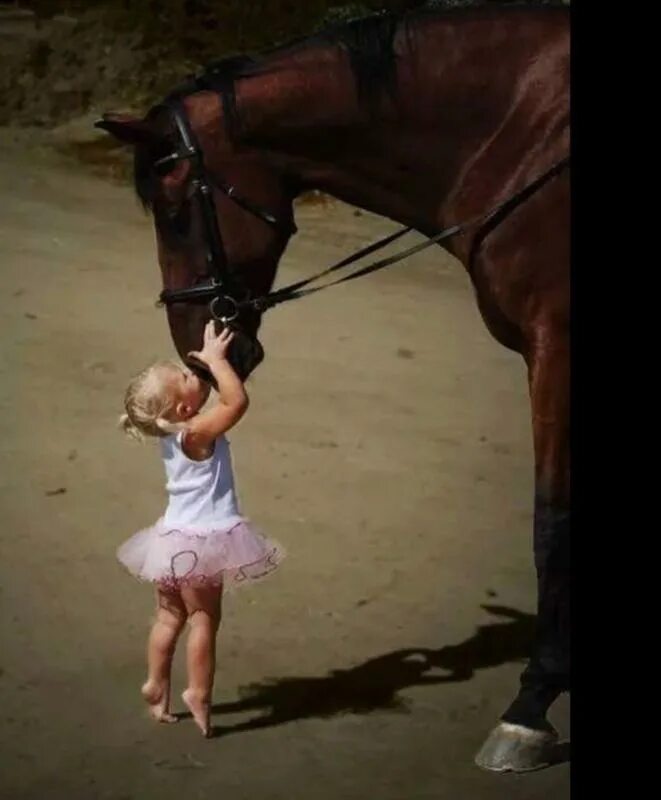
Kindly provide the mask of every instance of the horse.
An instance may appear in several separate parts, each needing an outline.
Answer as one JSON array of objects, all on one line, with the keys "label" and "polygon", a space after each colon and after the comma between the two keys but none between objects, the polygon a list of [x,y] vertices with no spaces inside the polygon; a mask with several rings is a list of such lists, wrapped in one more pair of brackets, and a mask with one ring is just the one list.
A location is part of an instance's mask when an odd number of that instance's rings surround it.
[{"label": "horse", "polygon": [[470,275],[478,307],[487,329],[501,345],[520,354],[527,365],[533,434],[535,477],[533,544],[538,593],[536,633],[517,692],[475,758],[483,769],[521,772],[546,766],[558,736],[546,712],[561,693],[569,691],[570,640],[569,615],[570,240],[569,107],[570,15],[565,6],[477,6],[373,15],[318,32],[254,56],[237,56],[220,60],[183,82],[144,116],[108,112],[95,124],[134,149],[135,190],[153,216],[166,310],[173,342],[183,359],[198,346],[205,323],[212,317],[235,328],[230,360],[244,379],[265,356],[257,335],[262,315],[271,305],[303,295],[302,282],[271,293],[281,255],[295,231],[294,199],[308,190],[318,190],[414,229],[455,255]]}]

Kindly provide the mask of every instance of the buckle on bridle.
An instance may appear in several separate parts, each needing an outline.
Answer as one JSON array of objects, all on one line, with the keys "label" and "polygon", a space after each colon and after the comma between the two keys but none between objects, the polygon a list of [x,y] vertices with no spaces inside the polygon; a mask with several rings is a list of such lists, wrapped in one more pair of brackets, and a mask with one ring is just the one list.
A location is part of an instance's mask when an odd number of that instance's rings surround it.
[{"label": "buckle on bridle", "polygon": [[[214,319],[224,325],[226,325],[236,319],[239,315],[239,306],[236,300],[226,294],[213,298],[209,306],[209,311]],[[222,313],[222,309],[216,309],[217,305],[222,302],[223,302],[229,305],[229,313]]]}]

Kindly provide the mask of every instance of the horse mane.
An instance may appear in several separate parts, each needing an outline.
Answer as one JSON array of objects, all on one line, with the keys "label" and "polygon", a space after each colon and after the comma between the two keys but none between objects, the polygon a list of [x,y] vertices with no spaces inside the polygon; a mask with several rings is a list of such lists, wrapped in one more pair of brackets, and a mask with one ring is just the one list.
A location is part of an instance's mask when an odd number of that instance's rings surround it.
[{"label": "horse mane", "polygon": [[360,101],[370,104],[375,102],[382,90],[394,88],[395,69],[394,36],[405,15],[386,12],[381,12],[362,17],[346,20],[303,37],[298,38],[265,50],[254,56],[246,54],[233,55],[207,64],[200,75],[189,77],[169,93],[165,99],[164,104],[178,100],[202,90],[222,91],[224,95],[224,110],[229,135],[238,133],[240,125],[233,89],[236,80],[266,73],[273,59],[305,50],[315,46],[336,45],[347,51],[354,76]]},{"label": "horse mane", "polygon": [[279,44],[256,55],[236,54],[208,63],[199,76],[190,76],[168,94],[164,103],[180,99],[203,89],[228,91],[228,96],[225,108],[229,130],[238,130],[240,124],[232,90],[234,81],[266,72],[272,59],[285,54],[291,54],[318,45],[336,45],[348,52],[360,101],[369,104],[376,102],[383,90],[392,90],[394,86],[396,58],[393,47],[394,37],[401,25],[405,27],[422,18],[458,13],[480,7],[545,6],[563,6],[562,0],[451,0],[427,0],[424,6],[398,13],[382,11],[363,16],[345,18],[308,35]]},{"label": "horse mane", "polygon": [[[240,132],[241,122],[235,100],[234,83],[240,79],[267,73],[273,59],[317,46],[336,45],[347,52],[356,85],[359,102],[371,110],[376,107],[383,94],[394,92],[396,76],[396,57],[393,44],[396,33],[401,27],[406,34],[410,25],[425,18],[454,15],[480,7],[545,6],[566,7],[561,0],[519,0],[490,2],[486,0],[429,0],[426,4],[411,11],[396,13],[384,11],[354,18],[346,18],[306,36],[297,38],[263,51],[256,55],[236,54],[208,63],[200,74],[189,76],[148,112],[147,119],[157,116],[165,106],[202,90],[221,91],[227,134],[234,139]],[[154,156],[145,153],[144,148],[137,147],[135,151],[134,176],[136,193],[146,208],[150,206],[153,195],[153,177],[149,173]]]}]

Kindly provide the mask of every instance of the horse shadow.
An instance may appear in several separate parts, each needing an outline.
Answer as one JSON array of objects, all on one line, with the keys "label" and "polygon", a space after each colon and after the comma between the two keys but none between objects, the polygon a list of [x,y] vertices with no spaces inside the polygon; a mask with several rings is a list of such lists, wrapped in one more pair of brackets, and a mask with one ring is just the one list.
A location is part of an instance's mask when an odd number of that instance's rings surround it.
[{"label": "horse shadow", "polygon": [[[397,694],[405,688],[469,681],[477,670],[528,659],[536,617],[505,606],[483,604],[482,609],[506,620],[479,626],[474,635],[460,643],[435,649],[421,648],[405,648],[372,658],[361,664],[347,669],[332,670],[327,676],[306,676],[271,679],[241,687],[238,701],[215,704],[212,708],[213,714],[234,714],[244,712],[262,712],[248,720],[234,725],[214,728],[214,735],[219,736],[272,727],[303,719],[332,717],[343,714],[366,714],[381,710],[408,712],[408,703]],[[568,751],[565,743],[559,746],[554,763],[568,760]],[[435,674],[440,669],[444,674]]]}]

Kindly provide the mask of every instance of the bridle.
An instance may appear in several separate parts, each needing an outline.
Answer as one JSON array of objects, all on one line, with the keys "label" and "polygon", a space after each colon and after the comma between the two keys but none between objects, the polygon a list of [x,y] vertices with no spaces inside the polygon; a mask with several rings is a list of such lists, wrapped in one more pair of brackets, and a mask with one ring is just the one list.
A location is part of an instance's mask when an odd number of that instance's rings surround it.
[{"label": "bridle", "polygon": [[206,258],[208,269],[208,278],[204,283],[181,289],[164,289],[159,296],[158,304],[169,306],[175,303],[209,301],[209,311],[212,317],[223,325],[230,325],[245,309],[261,313],[274,306],[362,276],[391,265],[452,236],[458,235],[475,226],[491,222],[493,228],[513,210],[569,165],[569,156],[560,160],[542,174],[489,210],[466,221],[446,228],[425,241],[395,255],[380,259],[345,276],[320,286],[310,288],[309,284],[344,267],[389,244],[412,230],[409,226],[387,236],[314,275],[258,297],[252,298],[242,278],[230,269],[219,226],[212,185],[237,205],[288,237],[297,231],[292,220],[284,221],[243,197],[233,186],[209,174],[205,166],[203,152],[188,121],[184,107],[177,99],[164,104],[169,111],[179,134],[179,143],[175,151],[153,163],[154,170],[186,159],[191,165],[191,199],[196,199],[201,211],[207,247]]},{"label": "bridle", "polygon": [[212,185],[236,204],[287,236],[297,232],[293,222],[282,222],[269,212],[252,203],[240,195],[234,186],[211,176],[205,166],[203,152],[188,121],[183,105],[177,101],[167,105],[178,132],[180,143],[175,151],[155,162],[153,168],[165,167],[183,160],[189,161],[191,168],[191,199],[196,199],[200,207],[207,246],[206,259],[209,277],[208,282],[188,288],[162,291],[159,297],[159,304],[169,305],[173,303],[210,300],[209,310],[214,318],[222,323],[227,324],[237,318],[240,312],[240,305],[249,294],[241,278],[231,272],[219,227]]}]

